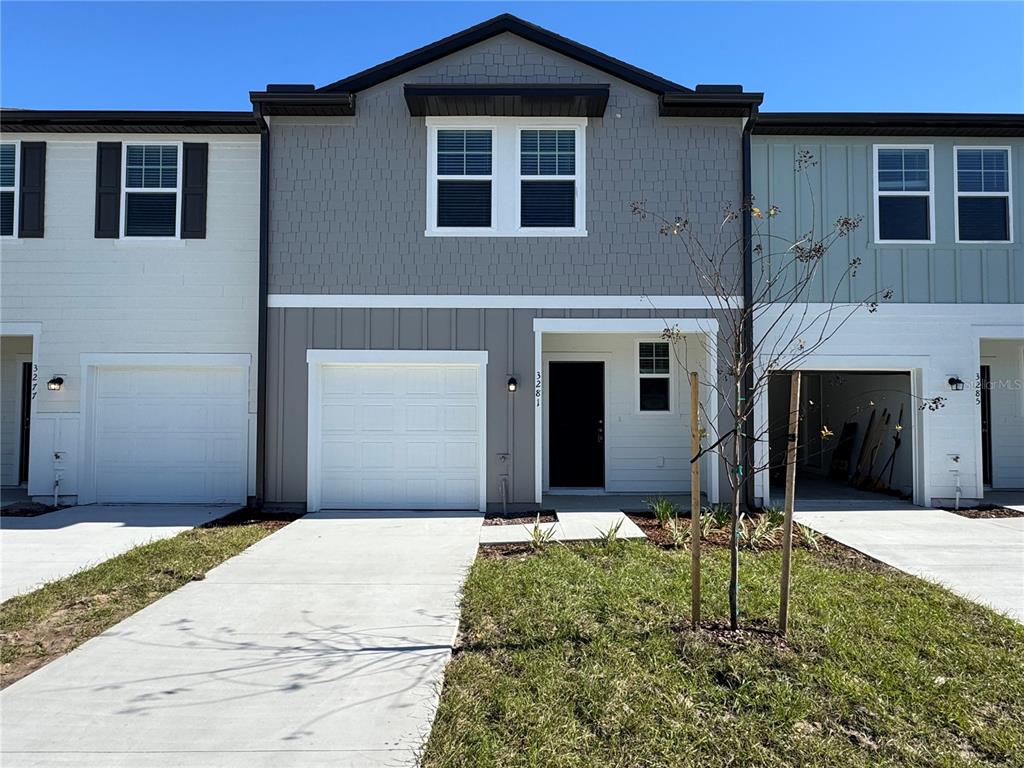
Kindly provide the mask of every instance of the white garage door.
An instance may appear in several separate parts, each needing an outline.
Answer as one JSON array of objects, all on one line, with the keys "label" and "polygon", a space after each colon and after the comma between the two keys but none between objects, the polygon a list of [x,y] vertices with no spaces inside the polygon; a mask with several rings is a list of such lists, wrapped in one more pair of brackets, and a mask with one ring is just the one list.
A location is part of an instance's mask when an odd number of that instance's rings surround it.
[{"label": "white garage door", "polygon": [[98,502],[150,502],[183,503],[220,502],[245,503],[248,457],[248,370],[232,367],[101,367],[96,370],[95,384],[93,450],[95,473],[95,497]]},{"label": "white garage door", "polygon": [[331,364],[320,366],[320,508],[479,509],[483,412],[481,370],[478,365],[403,365]]}]

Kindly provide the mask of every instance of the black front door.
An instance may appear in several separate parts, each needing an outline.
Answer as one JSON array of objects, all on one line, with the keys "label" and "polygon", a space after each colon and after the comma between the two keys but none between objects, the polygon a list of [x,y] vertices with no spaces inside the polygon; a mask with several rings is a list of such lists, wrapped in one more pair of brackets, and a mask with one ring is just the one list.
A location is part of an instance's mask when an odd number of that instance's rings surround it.
[{"label": "black front door", "polygon": [[983,467],[983,485],[992,485],[992,456],[991,433],[991,400],[990,365],[981,365],[980,370],[981,437],[982,441]]},{"label": "black front door", "polygon": [[549,442],[549,481],[551,487],[574,488],[604,487],[604,364],[600,362],[550,362],[548,376]]},{"label": "black front door", "polygon": [[20,409],[20,436],[18,484],[27,482],[28,477],[31,421],[32,379],[32,363],[26,362],[22,364],[21,398]]}]

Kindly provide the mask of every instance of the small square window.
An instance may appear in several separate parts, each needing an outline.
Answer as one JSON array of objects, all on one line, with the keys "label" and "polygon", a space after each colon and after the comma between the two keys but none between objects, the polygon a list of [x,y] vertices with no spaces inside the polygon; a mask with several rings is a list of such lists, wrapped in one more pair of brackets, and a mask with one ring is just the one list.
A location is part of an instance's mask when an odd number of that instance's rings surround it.
[{"label": "small square window", "polygon": [[670,410],[669,395],[669,378],[640,378],[640,411],[666,412]]},{"label": "small square window", "polygon": [[639,346],[639,368],[641,374],[669,374],[669,344],[665,342],[641,342]]}]

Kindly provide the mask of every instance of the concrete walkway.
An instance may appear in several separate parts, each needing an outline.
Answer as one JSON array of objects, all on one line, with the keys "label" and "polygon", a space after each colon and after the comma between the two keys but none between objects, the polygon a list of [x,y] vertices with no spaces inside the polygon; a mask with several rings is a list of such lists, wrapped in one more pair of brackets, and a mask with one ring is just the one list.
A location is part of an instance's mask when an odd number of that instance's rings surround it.
[{"label": "concrete walkway", "polygon": [[970,519],[941,510],[912,507],[900,507],[888,510],[848,510],[795,513],[796,520],[842,543],[901,570],[944,586],[966,598],[986,605],[1024,624],[1024,518]]},{"label": "concrete walkway", "polygon": [[467,513],[388,512],[384,513],[319,513],[298,520],[210,572],[204,581],[187,584],[61,659],[1,691],[3,768],[58,766],[125,768],[258,768],[410,766],[431,725],[442,676],[458,626],[460,584],[476,553],[481,515]]},{"label": "concrete walkway", "polygon": [[238,509],[237,505],[88,505],[72,507],[33,517],[1,517],[0,525],[0,600],[4,600],[103,561],[149,541],[167,538]]},{"label": "concrete walkway", "polygon": [[[551,531],[551,541],[575,541],[596,540],[600,538],[614,526],[619,525],[617,537],[621,539],[645,538],[646,534],[621,511],[603,511],[593,512],[558,510],[556,523],[540,523],[540,528],[546,533]],[[534,524],[484,525],[480,530],[480,544],[501,544],[526,543],[531,542]]]}]

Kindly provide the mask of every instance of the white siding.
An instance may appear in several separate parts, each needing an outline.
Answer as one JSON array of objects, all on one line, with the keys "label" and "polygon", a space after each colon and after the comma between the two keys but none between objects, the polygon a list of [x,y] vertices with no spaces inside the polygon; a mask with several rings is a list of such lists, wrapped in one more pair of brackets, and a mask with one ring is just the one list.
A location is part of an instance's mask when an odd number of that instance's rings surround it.
[{"label": "white siding", "polygon": [[[637,346],[640,341],[657,341],[658,335],[640,337],[628,334],[551,334],[544,333],[542,354],[545,365],[551,360],[592,359],[605,361],[605,443],[605,489],[609,492],[683,492],[689,489],[689,384],[675,359],[670,364],[672,409],[670,413],[640,412],[638,406],[638,389]],[[547,416],[545,412],[544,473],[547,488]],[[697,341],[692,352],[702,361],[706,353]]]},{"label": "white siding", "polygon": [[[132,141],[132,135],[9,134],[4,139],[47,141],[45,238],[3,241],[0,263],[0,316],[3,322],[37,322],[43,324],[37,357],[41,382],[59,372],[66,382],[60,393],[41,388],[36,402],[37,420],[78,417],[81,385],[81,353],[242,353],[251,355],[248,410],[255,412],[258,290],[259,142],[258,136],[133,135],[147,140],[209,142],[207,239],[152,242],[94,238],[96,147],[98,141]],[[30,493],[52,493],[53,468],[41,460],[56,446],[36,446],[34,437]],[[37,437],[67,433],[60,444],[68,467],[62,492],[75,493],[69,482],[80,459],[78,445],[67,441],[74,430],[44,430],[41,424]]]},{"label": "white siding", "polygon": [[1024,341],[986,341],[981,344],[981,364],[990,366],[991,389],[992,473],[992,488],[1024,489]]},{"label": "white siding", "polygon": [[[980,409],[975,384],[980,368],[982,338],[1024,340],[1024,305],[882,305],[875,314],[860,310],[819,349],[805,360],[802,367],[809,370],[911,370],[921,398],[945,397],[945,406],[935,412],[915,409],[919,463],[916,468],[920,477],[917,503],[930,504],[937,499],[951,499],[955,494],[958,476],[963,498],[983,498],[980,429]],[[951,391],[947,380],[956,375],[968,385],[960,392]],[[766,479],[763,474],[757,477],[757,495],[764,495]],[[758,417],[765,424],[766,403],[760,403]],[[772,320],[769,312],[759,319],[765,326]],[[810,305],[812,317],[825,305]],[[959,462],[953,462],[951,456],[960,456]],[[762,331],[755,330],[755,337],[759,339]]]}]

